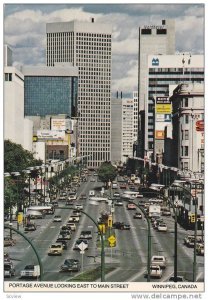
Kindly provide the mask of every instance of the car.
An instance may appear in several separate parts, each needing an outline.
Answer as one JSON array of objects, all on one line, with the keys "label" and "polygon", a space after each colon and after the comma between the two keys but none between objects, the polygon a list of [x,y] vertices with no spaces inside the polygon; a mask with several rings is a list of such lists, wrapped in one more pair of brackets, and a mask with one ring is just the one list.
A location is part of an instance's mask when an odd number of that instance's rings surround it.
[{"label": "car", "polygon": [[176,278],[173,276],[172,276],[167,280],[170,282],[185,282],[186,281],[184,277],[182,276],[176,276]]},{"label": "car", "polygon": [[53,222],[62,222],[62,217],[59,215],[55,215],[53,219]]},{"label": "car", "polygon": [[56,243],[61,243],[63,247],[63,250],[67,250],[68,249],[68,245],[67,240],[66,240],[59,236],[56,241]]},{"label": "car", "polygon": [[114,222],[112,227],[115,229],[124,230],[130,230],[130,225],[126,224],[123,222]]},{"label": "car", "polygon": [[95,178],[90,178],[90,182],[95,182],[96,181]]},{"label": "car", "polygon": [[85,243],[86,245],[85,251],[86,250],[88,250],[88,240],[87,239],[83,239],[79,238],[80,239],[77,239],[74,245],[73,250],[80,250],[79,246],[81,243]]},{"label": "car", "polygon": [[50,203],[55,207],[58,207],[59,206],[58,201],[54,200]]},{"label": "car", "polygon": [[[195,236],[193,235],[188,235],[188,236],[184,238],[184,245],[185,245],[190,248],[194,248],[195,240]],[[196,237],[196,243],[200,243],[202,240],[202,238],[200,237]]]},{"label": "car", "polygon": [[80,217],[76,215],[73,215],[69,217],[69,222],[74,222],[78,223],[80,219]]},{"label": "car", "polygon": [[115,192],[113,195],[113,197],[120,197],[120,193],[119,192]]},{"label": "car", "polygon": [[35,231],[37,229],[35,224],[33,223],[28,223],[24,228],[24,229],[26,232],[31,231]]},{"label": "car", "polygon": [[122,183],[121,185],[120,183],[120,189],[126,189],[127,185],[126,187],[126,183]]},{"label": "car", "polygon": [[82,214],[80,210],[75,209],[75,210],[72,211],[73,215],[76,216],[80,217]]},{"label": "car", "polygon": [[126,206],[128,210],[136,210],[136,205],[133,203],[128,203]]},{"label": "car", "polygon": [[196,246],[196,254],[199,255],[204,256],[204,243],[197,243]]},{"label": "car", "polygon": [[114,201],[114,205],[117,206],[123,206],[123,204],[122,200],[118,199]]},{"label": "car", "polygon": [[74,203],[72,199],[69,200],[69,198],[66,202],[67,207],[69,205],[73,205]]},{"label": "car", "polygon": [[60,201],[65,201],[67,199],[67,195],[61,195],[59,198]]},{"label": "car", "polygon": [[80,200],[86,200],[87,198],[86,194],[81,194],[80,196]]},{"label": "car", "polygon": [[171,216],[171,212],[168,208],[164,208],[162,211],[161,215],[164,216]]},{"label": "car", "polygon": [[65,272],[68,271],[76,271],[76,272],[80,271],[81,266],[79,260],[77,259],[65,259],[64,263],[61,265],[60,270],[61,271]]},{"label": "car", "polygon": [[12,278],[10,277],[15,276],[15,270],[12,262],[4,262],[4,277],[8,277]]},{"label": "car", "polygon": [[75,209],[82,210],[83,210],[83,205],[81,204],[77,204],[76,206],[75,204]]},{"label": "car", "polygon": [[134,219],[142,219],[142,214],[140,212],[136,212],[133,216]]},{"label": "car", "polygon": [[151,265],[150,268],[150,277],[155,278],[162,278],[163,271],[162,270],[160,266],[158,265]]},{"label": "car", "polygon": [[160,267],[165,269],[166,267],[166,258],[164,256],[154,255],[153,257],[152,255],[151,261],[151,265],[156,265],[160,266]]},{"label": "car", "polygon": [[62,236],[62,239],[66,240],[70,240],[71,238],[71,231],[67,230],[61,230],[59,234],[59,237]]},{"label": "car", "polygon": [[76,224],[73,222],[67,222],[67,226],[70,226],[71,230],[74,231],[76,230]]},{"label": "car", "polygon": [[81,231],[80,238],[88,239],[92,239],[92,232],[88,230],[84,231]]},{"label": "car", "polygon": [[61,230],[66,230],[70,232],[71,235],[71,229],[70,225],[67,224],[69,223],[66,224],[62,226],[61,225]]},{"label": "car", "polygon": [[157,227],[157,230],[160,232],[167,232],[167,225],[164,223],[159,223]]},{"label": "car", "polygon": [[15,240],[9,237],[4,237],[4,247],[10,246],[14,246],[16,242]]},{"label": "car", "polygon": [[48,255],[62,255],[63,251],[63,247],[62,243],[56,243],[52,244],[49,248],[48,253]]}]

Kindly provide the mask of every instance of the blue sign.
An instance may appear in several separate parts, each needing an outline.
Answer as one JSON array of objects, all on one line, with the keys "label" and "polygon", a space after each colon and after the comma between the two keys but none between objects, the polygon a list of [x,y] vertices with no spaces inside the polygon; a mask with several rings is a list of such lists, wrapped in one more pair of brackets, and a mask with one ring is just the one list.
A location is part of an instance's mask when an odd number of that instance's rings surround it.
[{"label": "blue sign", "polygon": [[157,58],[153,58],[152,61],[152,66],[159,66],[159,59]]}]

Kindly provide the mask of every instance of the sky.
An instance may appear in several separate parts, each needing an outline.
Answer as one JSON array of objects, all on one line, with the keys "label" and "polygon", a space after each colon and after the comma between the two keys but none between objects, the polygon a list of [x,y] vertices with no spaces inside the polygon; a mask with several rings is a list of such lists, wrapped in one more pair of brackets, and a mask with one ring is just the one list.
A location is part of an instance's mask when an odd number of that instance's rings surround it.
[{"label": "sky", "polygon": [[204,54],[204,15],[205,4],[196,2],[187,4],[172,3],[168,4],[164,3],[143,4],[139,1],[131,4],[123,3],[117,3],[111,4],[105,3],[94,4],[93,2],[89,3],[71,4],[64,3],[60,4],[51,4],[43,3],[33,4],[28,2],[14,3],[4,3],[3,18],[4,27],[3,32],[3,36],[4,44],[10,45],[13,50],[13,60],[15,66],[22,65],[45,65],[46,59],[46,23],[55,22],[65,22],[75,20],[86,21],[90,21],[92,17],[99,23],[106,23],[111,24],[113,29],[112,38],[112,93],[115,94],[117,90],[123,92],[123,95],[131,96],[133,91],[137,90],[138,82],[138,27],[144,25],[161,25],[163,19],[174,18],[176,25],[176,51],[181,52],[190,52],[193,54]]}]

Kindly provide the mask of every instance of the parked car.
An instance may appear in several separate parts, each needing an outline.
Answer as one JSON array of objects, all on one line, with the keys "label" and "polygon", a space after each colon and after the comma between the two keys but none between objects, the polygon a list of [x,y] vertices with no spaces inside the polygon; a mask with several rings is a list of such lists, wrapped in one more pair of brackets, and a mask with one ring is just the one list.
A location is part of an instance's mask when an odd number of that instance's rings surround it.
[{"label": "parked car", "polygon": [[79,260],[75,259],[65,259],[64,263],[63,264],[62,266],[61,264],[60,271],[65,271],[63,272],[70,271],[76,271],[76,272],[80,271],[81,266]]},{"label": "parked car", "polygon": [[166,258],[163,256],[152,256],[151,261],[151,265],[157,265],[161,267],[162,268],[166,268]]},{"label": "parked car", "polygon": [[4,237],[4,247],[10,246],[14,246],[16,242],[15,240],[9,237]]},{"label": "parked car", "polygon": [[4,277],[7,277],[12,278],[10,277],[15,276],[15,270],[12,262],[4,262]]},{"label": "parked car", "polygon": [[48,251],[48,255],[62,255],[63,251],[63,247],[62,243],[55,243],[51,245]]},{"label": "parked car", "polygon": [[150,277],[155,278],[162,278],[163,271],[162,270],[160,266],[158,265],[151,265],[150,268]]},{"label": "parked car", "polygon": [[[193,235],[188,235],[188,236],[184,238],[184,245],[185,245],[190,248],[193,248],[195,243],[195,236]],[[198,236],[197,238],[196,236],[196,243],[198,243],[202,242],[202,238]]]},{"label": "parked car", "polygon": [[197,243],[196,246],[196,254],[199,255],[204,256],[204,243]]}]

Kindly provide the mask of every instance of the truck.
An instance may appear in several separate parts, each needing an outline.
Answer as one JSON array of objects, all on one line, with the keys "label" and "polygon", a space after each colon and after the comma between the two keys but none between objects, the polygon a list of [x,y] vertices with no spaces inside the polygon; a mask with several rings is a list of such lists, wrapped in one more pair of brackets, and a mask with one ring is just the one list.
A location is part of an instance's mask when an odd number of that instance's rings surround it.
[{"label": "truck", "polygon": [[20,273],[20,277],[23,278],[32,278],[36,279],[39,278],[40,274],[40,266],[38,265],[26,265],[24,269],[24,271],[23,269]]},{"label": "truck", "polygon": [[158,205],[153,204],[149,205],[149,218],[154,217],[160,217],[161,213],[161,206],[159,205]]}]

